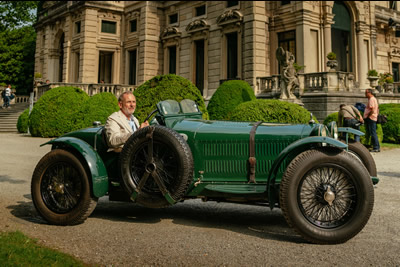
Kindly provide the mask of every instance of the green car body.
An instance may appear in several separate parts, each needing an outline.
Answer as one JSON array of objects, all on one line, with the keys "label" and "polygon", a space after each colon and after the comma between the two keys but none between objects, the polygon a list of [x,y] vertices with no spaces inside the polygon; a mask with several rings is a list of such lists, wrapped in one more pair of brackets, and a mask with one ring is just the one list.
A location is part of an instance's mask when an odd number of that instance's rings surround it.
[{"label": "green car body", "polygon": [[[307,124],[295,124],[219,121],[202,120],[199,110],[194,108],[185,111],[184,105],[170,100],[157,104],[157,113],[147,130],[141,129],[147,133],[134,133],[125,146],[130,146],[121,153],[109,152],[103,126],[97,126],[69,133],[46,143],[52,145],[52,150],[63,150],[74,155],[83,166],[90,186],[90,198],[95,199],[108,195],[110,200],[120,200],[135,201],[150,207],[161,207],[188,199],[199,198],[209,200],[244,203],[263,203],[272,208],[280,205],[280,201],[287,201],[280,190],[282,179],[288,180],[285,185],[289,191],[288,166],[298,160],[308,161],[298,156],[304,152],[325,153],[343,154],[350,158],[351,164],[361,165],[359,172],[366,176],[360,179],[366,180],[367,196],[371,195],[372,182],[377,183],[376,173],[366,173],[365,161],[347,155],[348,144],[337,139],[338,131],[334,122],[328,127],[311,121]],[[64,192],[64,184],[57,191],[51,182],[43,182],[48,165],[39,168],[40,162],[33,176],[32,191],[35,205],[41,215],[48,221],[55,224],[72,224],[82,222],[88,215],[82,215],[73,220],[65,219],[54,219],[43,210],[50,205],[50,212],[57,213],[57,208],[51,208],[52,204],[60,192]],[[174,185],[173,181],[165,181],[162,171],[158,170],[159,177],[165,184],[161,186],[156,173],[160,165],[166,166],[170,163],[190,167],[183,176],[191,176],[187,186]],[[164,131],[171,132],[185,148],[185,152],[169,155],[167,160],[158,158],[155,151],[162,141],[163,137],[156,137]],[[351,231],[341,238],[321,237],[309,234],[294,226],[303,237],[312,242],[321,243],[338,243],[343,242],[355,235],[360,229]],[[132,178],[125,178],[135,172],[132,163],[133,159],[138,152],[152,155],[150,159],[144,160],[144,171],[139,174],[132,174]],[[322,202],[332,204],[329,195],[334,199],[340,195],[333,187],[329,184]],[[193,163],[181,163],[174,158],[176,154],[183,154]],[[373,197],[365,212],[366,217],[361,224],[365,224],[372,210]],[[44,187],[43,183],[52,188],[50,193],[36,193]],[[352,129],[340,128],[340,132],[362,134]],[[175,112],[166,111],[165,107],[170,105],[179,107]],[[179,195],[173,193],[174,187],[184,189],[184,194]],[[349,174],[357,185],[359,179],[354,174]],[[136,150],[135,146],[128,142],[142,145],[143,149]],[[171,167],[172,173],[181,173],[179,168]],[[194,103],[187,100],[184,104],[196,107]],[[289,214],[290,204],[283,212]],[[154,195],[158,200],[148,202]],[[154,179],[152,186],[146,179]],[[289,224],[293,226],[294,220],[288,220]],[[331,168],[321,165],[325,171]],[[312,228],[319,224],[312,222]],[[130,159],[120,159],[129,155]],[[335,223],[326,228],[334,228]],[[311,217],[305,221],[314,221]],[[159,150],[166,150],[163,145]],[[168,145],[173,150],[174,145]],[[42,165],[48,160],[44,159]]]}]

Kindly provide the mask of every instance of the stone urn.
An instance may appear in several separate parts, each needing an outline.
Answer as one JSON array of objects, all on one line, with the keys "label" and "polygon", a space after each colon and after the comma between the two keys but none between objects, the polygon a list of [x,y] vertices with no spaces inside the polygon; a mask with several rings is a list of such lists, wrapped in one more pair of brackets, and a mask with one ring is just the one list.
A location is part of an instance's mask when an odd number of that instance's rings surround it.
[{"label": "stone urn", "polygon": [[327,66],[331,69],[328,71],[336,71],[336,69],[338,65],[338,64],[337,60],[328,60],[327,62]]},{"label": "stone urn", "polygon": [[370,84],[371,87],[374,88],[378,85],[378,81],[379,77],[377,76],[368,76],[367,79],[369,80]]}]

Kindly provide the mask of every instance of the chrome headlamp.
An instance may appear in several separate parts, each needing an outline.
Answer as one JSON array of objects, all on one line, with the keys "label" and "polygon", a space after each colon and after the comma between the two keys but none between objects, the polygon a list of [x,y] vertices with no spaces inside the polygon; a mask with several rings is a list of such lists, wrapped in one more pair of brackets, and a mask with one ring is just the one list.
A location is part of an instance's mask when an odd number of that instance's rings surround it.
[{"label": "chrome headlamp", "polygon": [[328,127],[328,129],[330,136],[331,137],[337,140],[339,138],[338,129],[337,125],[335,121],[333,121],[329,123],[327,127]]}]

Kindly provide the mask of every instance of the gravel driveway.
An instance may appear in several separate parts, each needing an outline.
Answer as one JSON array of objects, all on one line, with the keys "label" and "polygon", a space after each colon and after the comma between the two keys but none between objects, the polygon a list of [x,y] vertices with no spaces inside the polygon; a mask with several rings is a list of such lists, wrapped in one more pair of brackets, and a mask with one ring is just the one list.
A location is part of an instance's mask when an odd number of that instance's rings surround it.
[{"label": "gravel driveway", "polygon": [[50,146],[38,147],[49,139],[36,138],[15,134],[0,134],[1,141],[0,166],[0,230],[5,231],[20,230],[31,237],[38,238],[42,244],[55,248],[75,256],[90,264],[122,266],[146,266],[155,265],[178,266],[256,266],[267,265],[278,266],[285,265],[308,266],[312,265],[327,266],[400,266],[400,149],[387,150],[373,155],[376,160],[380,182],[375,189],[375,206],[372,216],[363,231],[345,244],[335,245],[316,245],[307,243],[288,227],[279,209],[271,210],[265,207],[231,204],[204,203],[199,200],[183,202],[169,208],[152,210],[131,203],[109,202],[107,197],[101,198],[93,214],[81,225],[64,227],[47,225],[37,214],[32,203],[30,193],[30,181],[33,170],[40,158],[50,150]]}]

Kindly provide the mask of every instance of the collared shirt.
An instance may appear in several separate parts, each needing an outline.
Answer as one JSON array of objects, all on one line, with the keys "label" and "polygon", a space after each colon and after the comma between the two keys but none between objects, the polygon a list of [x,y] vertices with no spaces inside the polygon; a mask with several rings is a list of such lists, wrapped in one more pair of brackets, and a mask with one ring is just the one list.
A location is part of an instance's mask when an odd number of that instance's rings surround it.
[{"label": "collared shirt", "polygon": [[131,117],[128,121],[134,133],[137,129],[136,128],[136,127],[135,123],[133,119],[133,116],[131,116]]},{"label": "collared shirt", "polygon": [[364,119],[368,118],[374,121],[377,121],[378,114],[379,112],[377,100],[373,95],[372,97],[368,99],[368,102],[364,112]]}]

